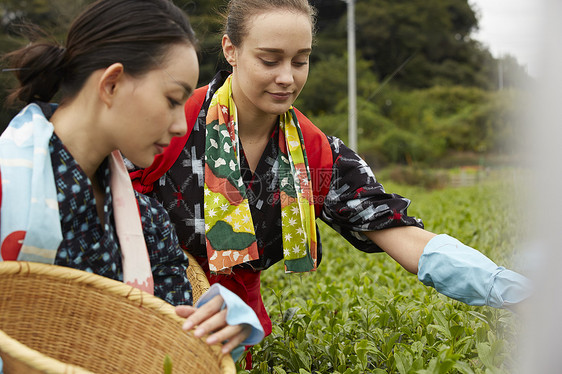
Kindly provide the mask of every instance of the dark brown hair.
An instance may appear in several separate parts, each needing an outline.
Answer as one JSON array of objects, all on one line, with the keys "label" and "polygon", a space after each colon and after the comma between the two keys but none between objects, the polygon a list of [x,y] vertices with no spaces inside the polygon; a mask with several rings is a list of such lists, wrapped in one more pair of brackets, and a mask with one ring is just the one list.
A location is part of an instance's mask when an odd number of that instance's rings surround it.
[{"label": "dark brown hair", "polygon": [[197,41],[186,15],[169,0],[98,0],[86,8],[72,23],[64,46],[49,42],[33,42],[27,46],[8,54],[3,58],[9,63],[9,70],[14,72],[20,84],[8,98],[8,104],[19,100],[28,103],[34,101],[49,101],[61,89],[62,100],[74,97],[80,90],[90,75],[96,70],[105,68],[116,62],[122,63],[126,73],[132,76],[139,76],[151,70],[163,62],[170,47],[175,44],[186,43],[196,46]]},{"label": "dark brown hair", "polygon": [[305,14],[310,18],[313,35],[315,31],[317,10],[306,0],[277,0],[273,1],[269,0],[230,0],[228,4],[227,13],[225,16],[225,26],[223,32],[227,34],[234,46],[240,47],[248,32],[248,22],[251,17],[265,13],[274,10],[281,9]]}]

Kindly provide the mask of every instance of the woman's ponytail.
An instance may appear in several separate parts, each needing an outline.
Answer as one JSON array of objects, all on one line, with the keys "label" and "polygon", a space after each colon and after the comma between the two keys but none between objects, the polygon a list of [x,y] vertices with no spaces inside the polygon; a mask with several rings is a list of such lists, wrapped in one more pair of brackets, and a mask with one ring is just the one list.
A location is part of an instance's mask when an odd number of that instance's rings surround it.
[{"label": "woman's ponytail", "polygon": [[64,77],[65,53],[65,48],[56,44],[40,43],[32,43],[27,46],[6,55],[4,58],[8,63],[7,70],[14,73],[20,84],[7,98],[7,104],[13,104],[18,101],[24,102],[26,104],[35,101],[49,102],[58,90]]},{"label": "woman's ponytail", "polygon": [[116,62],[122,63],[127,74],[134,77],[140,76],[163,63],[170,48],[180,43],[186,43],[195,47],[197,41],[186,14],[170,0],[98,0],[89,5],[74,21],[70,27],[65,44],[65,49],[56,43],[44,42],[46,35],[33,27],[26,27],[23,34],[33,41],[29,45],[4,56],[7,65],[2,66],[4,70],[13,71],[21,84],[8,97],[8,105],[22,100],[25,104],[35,101],[49,102],[60,88],[60,102],[75,97],[93,72],[99,69],[104,69]]}]

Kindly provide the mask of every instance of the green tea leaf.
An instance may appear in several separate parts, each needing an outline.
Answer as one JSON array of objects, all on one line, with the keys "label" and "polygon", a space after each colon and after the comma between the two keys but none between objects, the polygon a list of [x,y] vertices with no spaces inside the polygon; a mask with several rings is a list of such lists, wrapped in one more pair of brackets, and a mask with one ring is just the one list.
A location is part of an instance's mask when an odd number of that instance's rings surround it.
[{"label": "green tea leaf", "polygon": [[167,354],[165,355],[163,366],[164,374],[172,374],[172,362],[171,357]]}]

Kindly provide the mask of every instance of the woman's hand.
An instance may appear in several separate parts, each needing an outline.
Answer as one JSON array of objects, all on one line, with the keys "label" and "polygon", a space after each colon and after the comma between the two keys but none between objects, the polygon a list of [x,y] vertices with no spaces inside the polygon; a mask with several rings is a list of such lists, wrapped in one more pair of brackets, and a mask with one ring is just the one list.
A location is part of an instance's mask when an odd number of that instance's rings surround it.
[{"label": "woman's hand", "polygon": [[201,337],[207,334],[212,334],[205,340],[209,345],[227,341],[223,346],[222,353],[229,353],[246,339],[250,335],[252,328],[248,324],[232,325],[226,323],[227,308],[221,310],[224,300],[219,294],[210,301],[199,308],[188,306],[176,306],[176,314],[181,317],[187,318],[183,326],[184,330],[189,331],[195,327],[194,336]]}]

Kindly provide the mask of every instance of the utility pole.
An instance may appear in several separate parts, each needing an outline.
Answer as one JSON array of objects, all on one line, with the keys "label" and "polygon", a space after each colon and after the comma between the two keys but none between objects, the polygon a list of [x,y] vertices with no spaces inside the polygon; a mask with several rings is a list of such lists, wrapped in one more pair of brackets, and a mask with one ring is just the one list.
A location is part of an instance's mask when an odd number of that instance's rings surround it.
[{"label": "utility pole", "polygon": [[500,54],[500,58],[498,60],[498,88],[500,91],[503,90],[504,84],[503,79],[504,81],[503,62],[504,56]]},{"label": "utility pole", "polygon": [[356,88],[356,53],[355,30],[355,8],[354,6],[355,0],[341,0],[347,3],[347,16],[348,60],[348,139],[348,146],[355,151],[358,151],[357,138],[357,111]]}]

